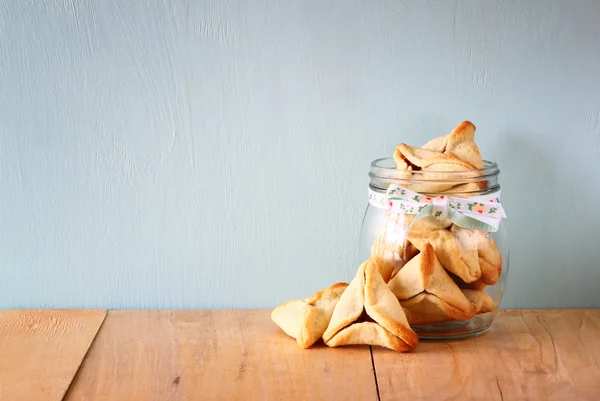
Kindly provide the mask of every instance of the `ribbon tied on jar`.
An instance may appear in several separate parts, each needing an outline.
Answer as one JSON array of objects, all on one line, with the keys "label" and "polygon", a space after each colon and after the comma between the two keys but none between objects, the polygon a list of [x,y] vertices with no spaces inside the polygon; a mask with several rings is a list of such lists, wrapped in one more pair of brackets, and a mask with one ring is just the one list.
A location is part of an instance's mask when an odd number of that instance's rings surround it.
[{"label": "ribbon tied on jar", "polygon": [[464,228],[488,232],[497,232],[501,221],[506,215],[500,200],[500,191],[476,197],[464,198],[441,195],[437,197],[430,197],[392,183],[385,194],[377,193],[369,188],[369,202],[377,207],[388,209],[389,212],[416,215],[411,224],[406,229],[407,233],[414,223],[426,216],[432,216],[440,220],[448,218],[456,225]]}]

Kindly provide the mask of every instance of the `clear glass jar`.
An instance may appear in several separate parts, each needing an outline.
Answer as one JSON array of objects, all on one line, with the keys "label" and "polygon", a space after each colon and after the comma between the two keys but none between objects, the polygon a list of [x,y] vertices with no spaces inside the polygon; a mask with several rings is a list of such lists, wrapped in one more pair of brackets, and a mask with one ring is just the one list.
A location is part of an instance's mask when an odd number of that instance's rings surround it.
[{"label": "clear glass jar", "polygon": [[[360,238],[359,257],[361,262],[370,258],[376,261],[383,276],[390,286],[399,284],[405,290],[395,292],[414,331],[423,339],[463,338],[484,333],[490,326],[501,303],[508,271],[509,257],[506,234],[506,224],[494,215],[497,227],[469,225],[456,217],[456,211],[463,216],[472,216],[476,212],[494,213],[492,206],[500,204],[499,168],[495,163],[484,161],[484,169],[455,172],[398,171],[392,158],[376,159],[371,163],[368,205],[363,220]],[[446,210],[442,215],[422,217],[414,222],[419,207],[392,205],[393,194],[388,194],[395,185],[407,190],[413,198],[399,198],[403,201],[416,199],[431,203],[434,199],[438,210],[450,207],[453,218],[446,217]],[[426,256],[433,253],[438,264]],[[452,200],[443,205],[443,198]],[[430,261],[431,267],[426,266],[425,259]],[[460,205],[460,199],[469,201]]]}]

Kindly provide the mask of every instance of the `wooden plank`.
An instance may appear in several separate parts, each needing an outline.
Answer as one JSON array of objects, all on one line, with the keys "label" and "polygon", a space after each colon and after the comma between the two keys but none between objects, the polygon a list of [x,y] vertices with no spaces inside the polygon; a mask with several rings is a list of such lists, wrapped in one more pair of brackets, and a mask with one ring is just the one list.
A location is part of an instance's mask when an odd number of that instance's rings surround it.
[{"label": "wooden plank", "polygon": [[67,395],[66,400],[210,400],[292,400],[296,399],[317,400],[376,400],[377,396],[369,347],[350,347],[343,349],[331,349],[321,345],[304,351],[271,322],[269,310],[256,311],[117,311],[109,313],[99,333]]},{"label": "wooden plank", "polygon": [[539,311],[501,311],[489,331],[480,337],[465,340],[442,342],[421,342],[414,353],[406,355],[398,354],[381,349],[373,349],[374,362],[381,400],[467,400],[471,399],[502,400],[551,400],[600,399],[600,310]]},{"label": "wooden plank", "polygon": [[0,311],[0,400],[25,401],[42,400],[46,401],[61,400],[69,386],[106,315],[105,310],[12,310],[8,311]]}]

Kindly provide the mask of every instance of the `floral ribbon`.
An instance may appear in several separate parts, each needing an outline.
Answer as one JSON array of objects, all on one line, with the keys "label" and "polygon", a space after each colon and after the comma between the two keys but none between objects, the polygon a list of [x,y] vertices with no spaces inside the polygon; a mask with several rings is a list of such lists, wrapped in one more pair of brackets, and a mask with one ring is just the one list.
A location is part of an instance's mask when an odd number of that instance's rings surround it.
[{"label": "floral ribbon", "polygon": [[414,223],[425,216],[433,216],[440,220],[447,218],[460,227],[482,231],[497,232],[502,218],[507,218],[500,200],[500,191],[485,195],[468,198],[451,197],[443,195],[432,198],[397,185],[391,184],[388,189],[386,194],[379,193],[369,189],[369,202],[376,207],[389,210],[391,212],[417,215],[410,226],[406,228],[407,233]]}]

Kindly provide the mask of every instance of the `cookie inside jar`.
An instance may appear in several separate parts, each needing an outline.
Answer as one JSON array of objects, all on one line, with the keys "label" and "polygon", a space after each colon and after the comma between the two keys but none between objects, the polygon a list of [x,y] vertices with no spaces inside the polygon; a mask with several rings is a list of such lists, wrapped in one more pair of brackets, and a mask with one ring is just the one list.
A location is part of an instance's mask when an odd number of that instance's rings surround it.
[{"label": "cookie inside jar", "polygon": [[368,205],[362,222],[358,268],[340,279],[351,283],[340,282],[317,292],[308,298],[289,301],[273,309],[271,318],[287,336],[294,338],[300,347],[308,348],[319,342],[334,348],[352,345],[380,346],[399,352],[410,352],[416,349],[420,339],[462,338],[483,333],[489,328],[501,303],[508,269],[506,230],[501,221],[506,217],[501,202],[498,165],[482,158],[475,140],[475,125],[465,120],[448,134],[430,140],[420,147],[400,143],[390,157],[374,160],[371,164]]},{"label": "cookie inside jar", "polygon": [[507,249],[505,245],[505,229],[501,221],[505,216],[501,203],[498,165],[482,158],[479,147],[475,142],[475,125],[465,120],[448,134],[433,138],[420,147],[402,143],[397,146],[392,158],[374,160],[371,166],[369,193],[369,207],[378,210],[365,215],[361,237],[361,258],[367,257],[364,242],[368,243],[368,257],[376,261],[382,276],[403,307],[410,325],[422,338],[441,338],[479,334],[489,327],[501,303],[507,271]]}]

